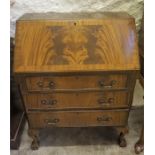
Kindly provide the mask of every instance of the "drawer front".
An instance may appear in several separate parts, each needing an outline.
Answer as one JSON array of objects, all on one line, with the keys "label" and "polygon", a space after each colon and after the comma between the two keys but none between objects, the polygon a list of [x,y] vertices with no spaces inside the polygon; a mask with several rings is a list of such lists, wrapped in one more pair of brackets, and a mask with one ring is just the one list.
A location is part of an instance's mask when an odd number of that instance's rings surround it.
[{"label": "drawer front", "polygon": [[28,116],[29,121],[31,128],[36,128],[55,127],[79,127],[98,126],[121,126],[126,125],[128,117],[128,111],[114,111],[106,110],[104,111],[98,110],[94,111],[67,111],[55,112],[29,113]]},{"label": "drawer front", "polygon": [[56,109],[75,108],[119,108],[124,107],[124,108],[129,106],[128,103],[128,93],[124,91],[108,91],[104,92],[80,92],[74,93],[76,92],[68,93],[61,93],[41,94],[29,94],[24,96],[25,101],[27,110],[28,109]]},{"label": "drawer front", "polygon": [[87,76],[64,76],[42,77],[27,77],[26,80],[27,89],[30,91],[46,91],[54,90],[73,89],[88,89],[92,88],[103,89],[115,89],[126,88],[127,86],[127,75],[112,75],[108,74],[110,75],[99,76],[95,75]]}]

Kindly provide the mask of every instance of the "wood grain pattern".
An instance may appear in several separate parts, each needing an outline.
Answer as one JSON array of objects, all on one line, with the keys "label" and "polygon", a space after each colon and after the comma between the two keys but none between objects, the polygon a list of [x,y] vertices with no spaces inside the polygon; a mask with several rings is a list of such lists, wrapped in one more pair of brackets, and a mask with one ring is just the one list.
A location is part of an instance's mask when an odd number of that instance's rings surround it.
[{"label": "wood grain pattern", "polygon": [[126,110],[114,111],[110,110],[105,111],[99,110],[101,111],[69,111],[61,112],[37,113],[28,113],[29,123],[32,128],[36,128],[55,127],[75,127],[102,126],[121,126],[126,125],[127,117],[128,117],[128,113]]},{"label": "wood grain pattern", "polygon": [[129,108],[128,100],[128,96],[127,92],[121,91],[116,91],[110,92],[106,91],[104,92],[88,92],[64,93],[60,93],[40,94],[32,94],[24,95],[24,97],[26,105],[26,109],[29,110],[33,109],[38,110],[48,109],[46,110],[54,109],[58,110],[63,109],[67,109],[80,108],[78,109],[85,108],[92,108],[90,109],[97,108],[101,109],[104,108]]},{"label": "wood grain pattern", "polygon": [[117,89],[126,88],[127,86],[127,76],[125,75],[110,74],[108,75],[102,75],[104,76],[98,75],[93,75],[87,76],[89,75],[77,76],[50,76],[32,77],[27,77],[26,80],[27,89],[30,91],[66,91],[70,89],[91,89],[95,88],[102,89]]},{"label": "wood grain pattern", "polygon": [[[139,66],[138,51],[136,34],[134,20],[133,18],[128,18],[126,19],[117,17],[115,18],[105,18],[95,19],[91,18],[74,20],[60,20],[59,18],[56,20],[29,20],[20,20],[17,22],[16,37],[16,41],[14,71],[17,73],[46,72],[87,71],[95,71],[97,70],[101,71],[114,70],[138,70]],[[104,17],[104,13],[99,16]]]},{"label": "wood grain pattern", "polygon": [[[67,64],[83,64],[85,60],[89,57],[88,55],[88,51],[86,45],[88,43],[88,39],[86,35],[85,31],[87,31],[87,28],[82,26],[76,26],[76,22],[75,21],[74,25],[69,26],[65,26],[61,31],[62,35],[62,41],[64,45],[64,48],[62,50],[63,52],[62,57],[67,60]],[[73,31],[70,31],[71,30]]]}]

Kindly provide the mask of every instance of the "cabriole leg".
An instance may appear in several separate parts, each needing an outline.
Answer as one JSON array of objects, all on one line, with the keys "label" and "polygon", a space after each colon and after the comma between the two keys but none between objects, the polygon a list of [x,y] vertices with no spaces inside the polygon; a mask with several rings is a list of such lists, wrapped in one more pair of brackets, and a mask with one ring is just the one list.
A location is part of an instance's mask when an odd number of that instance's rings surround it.
[{"label": "cabriole leg", "polygon": [[28,134],[33,140],[32,139],[31,149],[33,150],[37,150],[39,147],[39,131],[36,129],[30,129],[28,130]]}]

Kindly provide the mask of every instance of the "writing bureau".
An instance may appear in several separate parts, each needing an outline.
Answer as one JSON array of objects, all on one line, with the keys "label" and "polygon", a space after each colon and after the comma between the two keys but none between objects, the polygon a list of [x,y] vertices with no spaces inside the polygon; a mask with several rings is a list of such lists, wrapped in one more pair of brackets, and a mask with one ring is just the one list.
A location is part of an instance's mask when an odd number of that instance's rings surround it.
[{"label": "writing bureau", "polygon": [[121,147],[126,146],[124,135],[127,131],[128,118],[133,96],[133,92],[137,74],[139,70],[139,64],[138,51],[135,22],[133,17],[124,12],[113,13],[109,12],[101,13],[45,13],[25,14],[17,21],[16,28],[16,43],[14,59],[14,71],[23,99],[29,127],[28,133],[33,139],[31,149],[37,149],[39,145],[39,129],[53,127],[82,127],[111,126],[116,127],[119,134],[119,143]]}]

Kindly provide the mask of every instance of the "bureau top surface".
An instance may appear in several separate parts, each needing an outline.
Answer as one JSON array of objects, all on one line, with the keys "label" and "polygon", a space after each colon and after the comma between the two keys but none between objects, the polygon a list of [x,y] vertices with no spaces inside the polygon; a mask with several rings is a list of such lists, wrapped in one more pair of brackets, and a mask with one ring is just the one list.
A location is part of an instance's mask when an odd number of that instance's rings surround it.
[{"label": "bureau top surface", "polygon": [[84,12],[80,13],[76,12],[70,13],[61,13],[50,12],[46,13],[29,13],[25,14],[21,17],[18,19],[22,21],[26,20],[30,21],[31,20],[59,20],[72,19],[70,20],[75,19],[108,19],[106,18],[124,19],[133,18],[133,17],[125,12],[96,12],[90,13],[92,12]]},{"label": "bureau top surface", "polygon": [[14,73],[21,73],[66,72],[72,72],[101,71],[134,70],[139,70],[139,63],[137,41],[136,33],[135,24],[134,18],[126,13],[121,12],[115,13],[110,12],[102,13],[46,13],[26,14],[21,17],[17,22],[16,29],[15,52],[14,57]]}]

